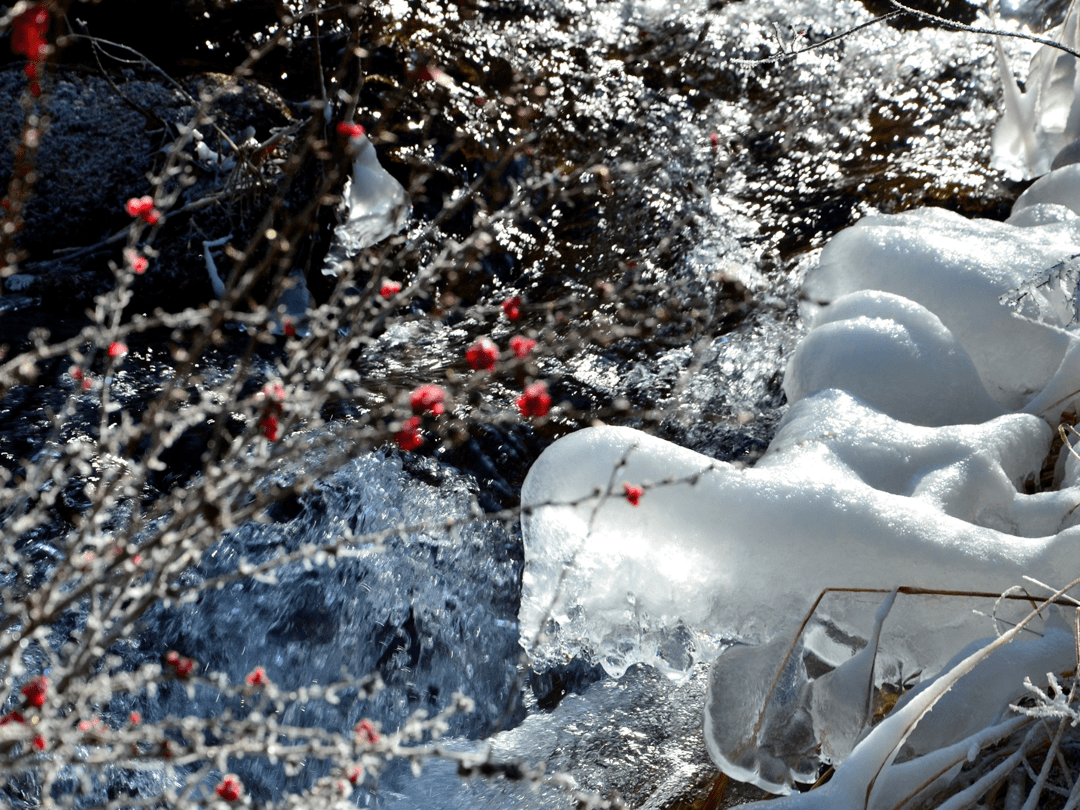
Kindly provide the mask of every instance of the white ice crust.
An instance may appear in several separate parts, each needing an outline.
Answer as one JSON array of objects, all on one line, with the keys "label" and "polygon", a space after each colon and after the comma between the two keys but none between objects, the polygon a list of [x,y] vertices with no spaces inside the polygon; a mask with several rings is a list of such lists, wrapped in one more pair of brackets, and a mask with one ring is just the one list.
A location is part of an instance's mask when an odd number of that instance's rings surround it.
[{"label": "white ice crust", "polygon": [[[766,455],[750,470],[719,461],[628,428],[598,426],[556,441],[533,465],[522,491],[526,569],[520,619],[524,645],[553,632],[556,649],[587,649],[615,675],[641,660],[678,674],[666,647],[674,627],[690,633],[700,659],[718,634],[749,641],[726,650],[713,664],[705,724],[710,753],[728,774],[778,792],[815,778],[821,761],[896,756],[877,736],[865,736],[870,686],[922,669],[924,679],[949,669],[949,659],[975,640],[996,633],[993,620],[935,597],[903,595],[874,621],[875,610],[895,587],[998,594],[1030,577],[1059,586],[1079,575],[1075,552],[1080,536],[1076,463],[1059,465],[1060,488],[1035,492],[1061,414],[1073,407],[1080,381],[1080,341],[1072,329],[1072,295],[1051,284],[1029,284],[1018,315],[999,300],[1080,251],[1074,167],[1065,167],[1030,188],[1009,223],[970,220],[936,208],[868,218],[832,239],[805,285],[816,307],[811,330],[789,360],[784,387],[791,405]],[[903,765],[916,780],[964,745],[983,740],[1017,695],[1024,672],[1036,678],[1071,667],[1066,634],[1046,630],[1041,641],[1020,640],[995,653],[966,687],[956,686],[918,734],[893,736],[923,770]],[[816,620],[800,625],[827,589],[875,589],[881,592],[817,606]],[[809,653],[835,670],[814,682],[802,660]],[[646,488],[636,508],[623,495],[624,481]],[[836,626],[865,640],[846,649]],[[534,649],[542,660],[550,638]]]}]

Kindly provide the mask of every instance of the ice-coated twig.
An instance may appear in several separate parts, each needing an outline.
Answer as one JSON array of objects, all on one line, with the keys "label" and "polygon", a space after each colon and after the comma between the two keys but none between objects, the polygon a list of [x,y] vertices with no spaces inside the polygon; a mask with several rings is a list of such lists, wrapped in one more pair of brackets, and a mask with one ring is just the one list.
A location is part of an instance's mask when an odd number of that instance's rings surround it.
[{"label": "ice-coated twig", "polygon": [[[1045,756],[1044,761],[1034,785],[1023,806],[1022,810],[1035,810],[1059,751],[1060,742],[1064,732],[1076,714],[1074,713],[1072,718],[1066,715],[1062,715]],[[1048,673],[1052,688],[1058,698],[1062,695],[1054,673]],[[1066,703],[1071,703],[1076,697],[1077,680],[1074,676],[1072,685]],[[1025,685],[1030,685],[1030,680],[1025,678]],[[1017,710],[1017,706],[1011,706],[1013,710]]]},{"label": "ice-coated twig", "polygon": [[204,251],[204,259],[206,267],[215,296],[220,300],[225,297],[225,285],[219,273],[211,252],[212,248],[219,247],[225,244],[232,238],[232,233],[213,241],[203,241]]},{"label": "ice-coated twig", "polygon": [[968,25],[912,8],[894,0],[889,0],[894,10],[829,36],[822,40],[798,49],[784,50],[781,42],[781,53],[759,59],[735,58],[732,63],[756,66],[784,61],[846,39],[859,31],[902,15],[909,15],[924,19],[944,28],[973,34],[1022,39],[1053,48],[1080,59],[1080,52],[1066,44],[1050,38],[1020,31],[1013,31],[995,27],[989,28]]},{"label": "ice-coated twig", "polygon": [[[1065,325],[1069,327],[1074,326],[1080,318],[1080,254],[1073,254],[1047,269],[1032,276],[1016,287],[1001,295],[999,299],[1001,304],[1014,310],[1015,314],[1026,319],[1038,321],[1040,317],[1034,297],[1037,290],[1049,290],[1056,286],[1055,292],[1067,302],[1069,320]],[[1029,311],[1032,306],[1036,308],[1034,312]],[[1025,310],[1025,304],[1030,305]]]},{"label": "ice-coated twig", "polygon": [[1030,730],[1017,750],[991,770],[965,789],[955,794],[939,806],[936,810],[970,810],[976,807],[979,801],[994,785],[998,784],[1023,761],[1031,747],[1035,744],[1035,731],[1041,727],[1035,726]]},{"label": "ice-coated twig", "polygon": [[1059,50],[1080,59],[1080,51],[1053,39],[1025,32],[968,25],[907,6],[895,0],[889,0],[892,6],[900,12],[926,20],[948,29],[966,32],[966,33],[1023,39]]}]

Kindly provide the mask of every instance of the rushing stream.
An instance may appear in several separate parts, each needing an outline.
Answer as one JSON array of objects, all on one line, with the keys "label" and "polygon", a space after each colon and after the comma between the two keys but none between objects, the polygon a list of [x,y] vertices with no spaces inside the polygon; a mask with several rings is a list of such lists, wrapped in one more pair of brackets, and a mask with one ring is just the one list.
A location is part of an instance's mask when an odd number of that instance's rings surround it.
[{"label": "rushing stream", "polygon": [[[634,663],[618,678],[606,675],[582,640],[568,633],[532,661],[523,656],[517,620],[524,560],[518,521],[476,519],[479,513],[517,505],[523,475],[548,441],[597,419],[637,427],[720,460],[753,464],[767,446],[785,409],[779,377],[803,330],[798,317],[800,283],[828,238],[865,215],[936,205],[967,215],[1002,219],[1021,188],[990,169],[990,135],[1000,94],[991,42],[967,33],[879,24],[799,58],[762,65],[740,64],[862,24],[881,11],[868,0],[687,0],[554,0],[475,8],[455,23],[459,42],[475,40],[477,64],[508,65],[534,78],[560,119],[538,135],[537,151],[604,190],[583,204],[582,222],[545,222],[541,236],[511,222],[480,268],[483,298],[520,294],[537,307],[610,289],[634,294],[601,303],[548,333],[553,348],[537,361],[563,410],[542,430],[492,428],[451,451],[408,455],[391,448],[364,453],[304,494],[273,509],[269,520],[236,527],[186,577],[191,587],[244,561],[256,564],[341,532],[389,534],[384,543],[359,545],[329,563],[290,563],[273,583],[244,580],[179,606],[157,606],[119,651],[132,666],[174,648],[239,682],[258,665],[285,690],[334,681],[344,672],[377,674],[384,686],[375,695],[347,691],[335,705],[296,702],[281,721],[347,733],[364,717],[394,731],[418,710],[441,711],[461,692],[475,703],[472,713],[453,716],[442,742],[449,749],[566,775],[565,784],[657,810],[678,808],[706,793],[717,773],[705,750],[701,727],[707,658],[730,639],[689,637],[685,628],[664,628],[657,644],[665,671]],[[577,802],[565,788],[512,778],[459,775],[456,762],[431,760],[416,774],[398,761],[352,797],[363,808],[572,808]],[[421,358],[432,368],[453,363],[483,325],[419,320],[387,329],[361,359],[365,375],[409,378]],[[298,773],[252,758],[229,763],[257,801],[271,801],[326,774],[330,767],[315,761]],[[166,683],[153,701],[110,708],[120,716],[135,707],[150,721],[185,712],[210,715],[218,709],[206,695]],[[1063,14],[1064,2],[1003,3],[1004,24],[1043,26]],[[437,25],[441,10],[390,0],[385,13]],[[4,419],[26,432],[25,403],[49,402],[44,395],[0,402]],[[490,122],[459,100],[458,122],[482,142]],[[149,773],[113,777],[149,794],[167,784]],[[940,4],[941,13],[972,22],[977,6],[956,0]],[[1017,39],[1005,45],[1018,67],[1035,48]],[[511,401],[514,392],[493,384],[494,408]],[[151,344],[139,361],[152,368],[162,357]],[[727,798],[763,795],[754,789],[731,786]],[[139,379],[120,379],[136,397]],[[433,527],[396,533],[395,526]]]},{"label": "rushing stream", "polygon": [[[882,26],[861,32],[834,48],[766,67],[739,68],[731,57],[764,53],[794,30],[812,38],[862,22],[868,15],[861,3],[585,3],[504,23],[492,49],[507,60],[533,59],[553,92],[575,93],[580,128],[622,127],[624,134],[600,152],[610,166],[632,158],[643,169],[626,177],[620,195],[670,227],[683,246],[668,258],[654,255],[647,234],[637,233],[621,258],[637,262],[640,281],[656,284],[657,310],[669,292],[692,296],[703,314],[700,329],[660,336],[641,354],[582,346],[544,369],[568,391],[582,390],[595,402],[629,401],[628,420],[721,459],[753,461],[767,443],[781,407],[777,378],[799,335],[796,288],[824,239],[863,214],[937,203],[971,215],[1000,215],[1014,192],[987,168],[998,91],[989,44],[964,35],[931,30],[901,31]],[[388,685],[373,702],[319,722],[348,724],[367,714],[392,727],[416,707],[440,708],[456,690],[473,697],[478,710],[452,728],[448,746],[569,775],[578,787],[606,795],[616,790],[632,806],[671,807],[706,787],[714,771],[703,749],[700,726],[705,671],[694,659],[695,642],[670,629],[668,668],[685,674],[670,680],[645,665],[632,666],[619,680],[603,676],[586,654],[572,645],[531,664],[548,674],[526,676],[516,643],[516,591],[520,568],[518,527],[476,527],[460,537],[416,536],[369,557],[283,579],[273,590],[241,588],[206,599],[179,621],[191,642],[258,610],[266,637],[250,636],[246,648],[210,661],[238,675],[261,661],[274,677],[294,684],[327,677],[340,665],[368,661]],[[448,503],[466,504],[477,496],[455,472],[437,469],[435,483],[414,484],[395,459],[373,457],[339,473],[324,491],[301,500],[301,514],[279,527],[238,534],[231,542],[272,544],[316,539],[338,520],[378,529],[415,514],[446,514]],[[418,779],[402,767],[385,772],[369,804],[386,807],[570,807],[566,791],[512,780],[461,779],[453,763],[430,762]],[[307,623],[335,628],[313,642]]]}]

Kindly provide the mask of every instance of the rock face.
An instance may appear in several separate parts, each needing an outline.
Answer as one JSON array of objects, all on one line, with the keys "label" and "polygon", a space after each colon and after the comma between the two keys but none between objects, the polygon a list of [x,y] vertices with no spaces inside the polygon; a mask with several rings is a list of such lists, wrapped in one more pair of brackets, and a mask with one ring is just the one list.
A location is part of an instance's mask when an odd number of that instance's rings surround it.
[{"label": "rock face", "polygon": [[[124,209],[126,200],[152,193],[151,177],[165,170],[167,153],[194,119],[203,94],[221,94],[207,109],[207,118],[182,151],[178,167],[182,181],[164,187],[174,197],[154,241],[156,252],[147,271],[133,289],[138,307],[175,310],[211,297],[198,236],[215,238],[231,231],[240,245],[259,219],[251,213],[236,215],[241,207],[266,208],[265,183],[274,180],[253,169],[247,171],[223,136],[238,146],[264,140],[293,121],[290,111],[274,91],[252,81],[233,82],[216,75],[195,76],[176,84],[161,78],[137,78],[131,69],[108,80],[85,70],[64,67],[47,83],[45,103],[30,114],[47,116],[34,132],[38,147],[33,162],[33,187],[15,243],[21,254],[19,275],[4,282],[6,290],[42,299],[48,311],[81,313],[95,296],[115,283],[107,261],[123,266],[124,230],[132,220]],[[23,140],[27,118],[20,103],[27,83],[21,69],[11,66],[0,72],[0,136],[6,144]],[[0,177],[9,178],[16,169],[18,150],[0,151]],[[186,205],[197,209],[181,213]]]},{"label": "rock face", "polygon": [[[37,177],[18,242],[31,261],[42,261],[55,250],[90,245],[127,224],[122,204],[130,197],[144,195],[149,189],[147,177],[155,167],[162,138],[166,136],[162,122],[178,123],[186,100],[178,92],[159,83],[137,80],[123,82],[120,91],[131,100],[129,104],[101,77],[64,71],[51,87],[46,109],[48,124],[42,128],[35,169]],[[27,83],[21,70],[13,66],[0,73],[0,135],[6,143],[19,140],[25,119],[19,101]],[[0,176],[11,177],[13,156],[9,149],[0,153]],[[157,129],[155,140],[149,134]]]}]

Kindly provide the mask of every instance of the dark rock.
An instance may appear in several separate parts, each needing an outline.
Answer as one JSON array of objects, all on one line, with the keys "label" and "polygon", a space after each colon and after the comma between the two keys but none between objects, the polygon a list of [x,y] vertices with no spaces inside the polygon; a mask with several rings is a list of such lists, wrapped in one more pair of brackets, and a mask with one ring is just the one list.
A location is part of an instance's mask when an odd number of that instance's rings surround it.
[{"label": "dark rock", "polygon": [[[910,8],[965,25],[970,25],[975,22],[979,6],[966,0],[905,0],[904,4]],[[888,25],[901,30],[914,30],[930,27],[938,27],[938,23],[925,17],[909,14],[904,14],[889,20]],[[895,10],[889,0],[862,0],[864,6],[873,14],[882,15]]]},{"label": "dark rock", "polygon": [[[179,86],[160,79],[137,79],[131,72],[111,79],[79,70],[63,68],[47,88],[39,114],[47,114],[46,125],[37,127],[40,146],[31,164],[35,180],[15,243],[22,254],[18,274],[5,281],[5,289],[40,298],[51,313],[82,313],[97,295],[116,284],[117,274],[130,272],[123,266],[122,250],[128,243],[124,231],[133,221],[124,209],[127,199],[153,194],[152,177],[163,170],[167,154],[189,124],[195,124],[207,147],[227,161],[236,157],[230,144],[264,142],[273,132],[293,122],[287,105],[272,90],[252,81],[234,82],[215,74],[192,77]],[[235,245],[247,243],[274,194],[281,167],[271,157],[262,162],[257,172],[241,162],[233,170],[195,155],[196,140],[189,140],[180,155],[178,180],[165,185],[166,195],[175,197],[157,228],[144,229],[142,250],[150,257],[149,270],[133,281],[133,307],[144,311],[159,307],[174,311],[212,297],[201,242],[232,233]],[[0,138],[5,143],[20,143],[28,120],[19,102],[26,85],[22,71],[12,66],[0,72]],[[0,180],[6,188],[18,161],[17,149],[0,150]],[[213,97],[205,116],[198,116],[197,105],[203,97]],[[217,254],[222,275],[229,271],[229,263]],[[286,148],[296,133],[291,133],[280,146]]]}]

